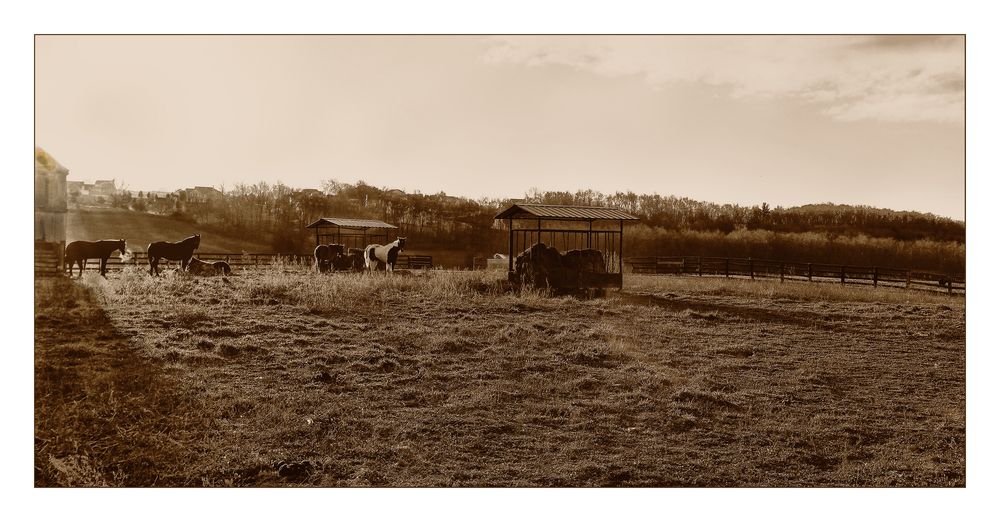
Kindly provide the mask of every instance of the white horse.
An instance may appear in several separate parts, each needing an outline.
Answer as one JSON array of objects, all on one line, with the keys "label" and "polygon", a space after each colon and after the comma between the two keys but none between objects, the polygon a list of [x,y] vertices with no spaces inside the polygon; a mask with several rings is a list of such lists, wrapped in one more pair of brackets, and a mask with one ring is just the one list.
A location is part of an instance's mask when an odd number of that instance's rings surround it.
[{"label": "white horse", "polygon": [[405,244],[406,238],[397,237],[395,241],[386,245],[372,244],[367,246],[364,251],[364,255],[365,267],[370,271],[374,271],[378,268],[379,264],[384,264],[387,272],[393,271],[399,254],[403,249]]}]

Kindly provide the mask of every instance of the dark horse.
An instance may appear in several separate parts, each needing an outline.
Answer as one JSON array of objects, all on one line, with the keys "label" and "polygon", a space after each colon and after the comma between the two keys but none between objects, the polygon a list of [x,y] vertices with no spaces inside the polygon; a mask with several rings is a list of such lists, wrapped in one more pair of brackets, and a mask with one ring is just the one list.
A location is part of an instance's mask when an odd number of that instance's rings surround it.
[{"label": "dark horse", "polygon": [[328,245],[319,245],[314,249],[315,267],[321,272],[325,272],[332,269],[335,269],[340,257],[344,255],[344,250],[345,246],[341,244],[330,244]]},{"label": "dark horse", "polygon": [[73,264],[77,263],[80,269],[80,276],[82,277],[83,271],[89,258],[96,258],[100,259],[100,275],[105,277],[106,273],[107,261],[111,254],[116,249],[120,251],[121,255],[125,255],[126,249],[126,240],[122,239],[116,240],[84,241],[76,241],[72,242],[66,247],[64,255],[64,270],[68,266],[70,276],[72,276]]},{"label": "dark horse", "polygon": [[200,241],[200,235],[196,234],[177,243],[162,241],[150,243],[147,249],[147,254],[149,261],[151,275],[158,275],[158,264],[160,259],[174,260],[181,261],[181,269],[186,270],[188,264],[193,255],[193,251],[199,247]]}]

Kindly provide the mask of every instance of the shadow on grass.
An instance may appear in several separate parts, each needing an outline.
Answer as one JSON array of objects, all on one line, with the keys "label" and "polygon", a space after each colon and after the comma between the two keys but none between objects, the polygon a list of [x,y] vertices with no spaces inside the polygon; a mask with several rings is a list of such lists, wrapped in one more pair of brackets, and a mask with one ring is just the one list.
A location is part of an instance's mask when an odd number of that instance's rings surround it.
[{"label": "shadow on grass", "polygon": [[194,415],[187,399],[177,393],[158,367],[140,359],[126,337],[117,331],[89,291],[65,278],[35,280],[35,487],[165,486],[200,485],[185,483],[178,463],[186,461],[182,456],[188,450],[183,441],[204,422]]}]

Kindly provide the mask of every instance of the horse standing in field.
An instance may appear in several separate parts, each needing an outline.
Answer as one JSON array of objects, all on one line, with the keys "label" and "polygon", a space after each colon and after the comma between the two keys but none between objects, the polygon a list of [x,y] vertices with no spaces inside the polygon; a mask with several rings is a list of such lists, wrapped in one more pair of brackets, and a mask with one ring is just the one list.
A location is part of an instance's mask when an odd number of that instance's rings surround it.
[{"label": "horse standing in field", "polygon": [[395,241],[386,245],[371,244],[366,247],[364,251],[364,259],[366,268],[372,272],[384,264],[386,272],[393,271],[399,254],[403,249],[405,244],[406,238],[397,237]]},{"label": "horse standing in field", "polygon": [[181,261],[181,269],[186,270],[187,266],[193,255],[193,251],[199,247],[201,235],[197,234],[175,243],[163,241],[154,242],[150,244],[147,249],[147,254],[149,261],[151,275],[158,275],[158,264],[161,258],[169,260]]},{"label": "horse standing in field", "polygon": [[337,262],[344,253],[344,245],[340,244],[330,244],[328,245],[318,245],[314,250],[315,266],[321,273],[336,268]]},{"label": "horse standing in field", "polygon": [[72,242],[66,247],[64,255],[64,271],[68,265],[69,276],[72,276],[73,266],[74,262],[78,264],[81,276],[89,258],[96,258],[100,260],[100,276],[106,276],[107,261],[113,251],[117,249],[124,256],[126,252],[126,239],[119,239],[117,240],[83,241],[76,241]]}]

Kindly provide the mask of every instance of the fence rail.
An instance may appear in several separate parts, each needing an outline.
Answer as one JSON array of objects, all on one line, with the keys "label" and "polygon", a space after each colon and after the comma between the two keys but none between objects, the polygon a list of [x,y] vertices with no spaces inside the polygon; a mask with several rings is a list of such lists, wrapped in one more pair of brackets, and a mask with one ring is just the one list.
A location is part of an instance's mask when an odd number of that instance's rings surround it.
[{"label": "fence rail", "polygon": [[731,277],[770,278],[820,282],[838,282],[842,284],[885,286],[932,289],[949,293],[960,292],[964,293],[966,288],[964,276],[936,273],[927,271],[875,266],[863,266],[792,262],[747,258],[731,258],[684,256],[665,257],[635,257],[625,260],[635,274],[684,274],[701,276],[705,275]]},{"label": "fence rail", "polygon": [[[196,252],[194,257],[207,262],[226,261],[233,269],[240,268],[255,268],[268,266],[280,263],[306,265],[311,266],[314,262],[314,257],[309,255],[274,253],[240,253]],[[406,255],[400,254],[397,259],[396,268],[403,269],[416,269],[433,268],[433,256],[423,255]],[[134,252],[127,260],[123,260],[119,257],[113,256],[108,259],[107,270],[119,270],[126,266],[148,266],[148,257],[146,252]],[[99,260],[91,259],[86,266],[86,270],[99,270]],[[161,259],[159,263],[161,267],[179,265],[179,261],[169,261]]]}]

